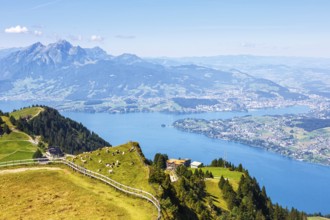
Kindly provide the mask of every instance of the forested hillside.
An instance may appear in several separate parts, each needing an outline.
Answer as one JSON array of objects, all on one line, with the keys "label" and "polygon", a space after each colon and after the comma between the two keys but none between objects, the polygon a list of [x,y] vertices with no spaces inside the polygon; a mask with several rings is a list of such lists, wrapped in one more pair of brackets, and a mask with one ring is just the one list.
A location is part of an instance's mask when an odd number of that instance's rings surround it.
[{"label": "forested hillside", "polygon": [[57,146],[61,148],[61,150],[67,153],[74,154],[94,150],[106,146],[111,146],[109,143],[101,138],[95,133],[90,131],[80,123],[78,123],[68,118],[61,116],[57,110],[44,106],[43,105],[44,110],[39,114],[31,119],[25,118],[20,118],[16,120],[12,120],[18,129],[32,136],[42,136],[43,141],[47,142],[49,146]]},{"label": "forested hillside", "polygon": [[[161,202],[163,209],[163,215],[165,219],[220,219],[225,220],[229,219],[252,220],[281,220],[285,219],[290,220],[303,220],[307,219],[305,214],[293,208],[289,210],[277,204],[273,204],[271,200],[268,196],[264,187],[260,188],[257,180],[249,175],[248,171],[243,168],[242,165],[236,166],[221,159],[211,161],[211,166],[200,169],[189,169],[184,166],[177,167],[175,174],[179,179],[172,183],[167,171],[163,172],[164,164],[168,155],[156,154],[151,170],[149,181],[160,184],[162,188]],[[218,168],[225,167],[226,173],[225,177],[221,175],[220,179],[213,179],[213,174],[207,171],[205,173],[203,170]],[[210,181],[217,181],[217,190],[209,191],[205,185]],[[233,172],[241,175],[241,178],[234,184],[233,179],[229,177]],[[225,207],[219,206],[215,201],[216,196],[224,203]]]}]

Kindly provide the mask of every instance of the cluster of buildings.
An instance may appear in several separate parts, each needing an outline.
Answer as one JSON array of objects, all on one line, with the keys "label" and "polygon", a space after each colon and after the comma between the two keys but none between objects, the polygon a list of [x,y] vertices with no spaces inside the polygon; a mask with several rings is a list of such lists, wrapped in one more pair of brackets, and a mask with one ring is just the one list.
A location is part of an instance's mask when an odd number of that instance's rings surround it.
[{"label": "cluster of buildings", "polygon": [[202,163],[197,161],[195,161],[191,162],[191,159],[185,158],[187,159],[170,159],[166,161],[166,168],[169,170],[176,170],[177,168],[178,167],[182,165],[187,167],[194,168],[198,168],[202,166]]}]

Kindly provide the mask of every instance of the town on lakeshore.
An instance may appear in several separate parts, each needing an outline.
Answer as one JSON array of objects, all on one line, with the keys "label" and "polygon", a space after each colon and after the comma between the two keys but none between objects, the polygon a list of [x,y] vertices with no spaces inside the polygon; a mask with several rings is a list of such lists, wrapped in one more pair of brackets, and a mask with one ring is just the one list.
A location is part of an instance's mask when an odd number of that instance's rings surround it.
[{"label": "town on lakeshore", "polygon": [[254,116],[236,117],[231,119],[223,120],[218,119],[210,120],[189,118],[176,121],[172,124],[179,129],[185,131],[197,133],[201,133],[211,138],[221,139],[239,142],[254,146],[259,147],[299,160],[321,164],[330,165],[330,119],[317,119],[304,116],[288,115],[282,116]]}]

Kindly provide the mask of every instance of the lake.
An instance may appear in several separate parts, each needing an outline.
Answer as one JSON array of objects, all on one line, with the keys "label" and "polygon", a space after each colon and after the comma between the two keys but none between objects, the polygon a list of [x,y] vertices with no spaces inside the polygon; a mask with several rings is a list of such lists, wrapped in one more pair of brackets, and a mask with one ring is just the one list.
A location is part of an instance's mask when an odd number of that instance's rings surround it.
[{"label": "lake", "polygon": [[[95,132],[115,146],[131,140],[138,141],[140,144],[146,157],[152,159],[155,153],[165,153],[174,158],[190,158],[208,164],[215,158],[224,157],[229,161],[237,165],[241,162],[244,167],[248,169],[251,175],[256,177],[260,185],[265,185],[268,194],[271,198],[273,202],[278,203],[289,208],[294,207],[309,213],[320,212],[324,214],[330,213],[330,189],[329,185],[330,181],[330,167],[296,161],[264,150],[237,143],[227,141],[210,139],[202,135],[183,132],[172,127],[171,124],[176,120],[188,117],[209,119],[216,118],[224,119],[238,116],[251,115],[277,115],[289,113],[303,113],[308,111],[308,108],[299,106],[286,108],[253,110],[247,113],[241,112],[208,113],[196,114],[183,114],[142,113],[120,114],[94,113],[96,114],[71,112],[62,112],[62,114],[84,124],[88,128]],[[14,108],[19,108],[24,105],[16,104],[11,106],[7,103],[0,102],[0,109],[8,111]],[[165,128],[161,127],[161,124],[166,124]]]}]

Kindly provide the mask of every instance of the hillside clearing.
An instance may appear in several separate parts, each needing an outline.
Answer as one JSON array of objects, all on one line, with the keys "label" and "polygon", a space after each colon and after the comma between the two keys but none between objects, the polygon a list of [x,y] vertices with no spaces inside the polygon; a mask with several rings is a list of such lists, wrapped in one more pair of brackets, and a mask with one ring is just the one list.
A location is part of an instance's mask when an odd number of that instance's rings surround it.
[{"label": "hillside clearing", "polygon": [[143,200],[130,197],[125,194],[121,193],[106,185],[96,180],[88,178],[72,172],[67,169],[55,170],[43,170],[27,170],[19,173],[1,174],[2,182],[0,186],[0,193],[1,197],[0,204],[0,212],[4,219],[43,219],[47,216],[53,219],[155,219],[158,215],[153,205]]},{"label": "hillside clearing", "polygon": [[[221,189],[220,189],[218,185],[220,177],[222,176],[226,179],[228,179],[234,190],[237,191],[239,182],[241,177],[243,174],[242,172],[234,171],[229,170],[229,168],[219,167],[203,167],[198,169],[201,169],[204,173],[207,171],[212,173],[214,177],[213,179],[209,178],[205,179],[205,182],[206,190],[208,194],[212,199],[214,205],[223,210],[229,211],[228,208],[226,201],[223,198],[223,193]],[[194,172],[196,170],[194,169],[190,169]]]},{"label": "hillside clearing", "polygon": [[37,149],[37,146],[32,143],[31,142],[31,138],[27,135],[25,133],[13,131],[10,134],[6,134],[1,137],[0,138],[0,162],[23,159],[31,159],[34,153]]},{"label": "hillside clearing", "polygon": [[149,182],[148,180],[149,176],[149,169],[147,165],[145,165],[142,158],[137,151],[138,148],[137,143],[129,142],[129,143],[115,147],[107,147],[91,152],[86,152],[78,155],[74,158],[68,158],[72,161],[77,164],[95,172],[97,172],[109,177],[123,184],[136,188],[142,189],[154,194],[155,194],[155,190]]},{"label": "hillside clearing", "polygon": [[223,198],[223,194],[218,185],[219,180],[217,179],[208,179],[205,181],[206,189],[206,190],[209,195],[212,199],[214,205],[224,210],[228,211],[227,203],[226,202]]},{"label": "hillside clearing", "polygon": [[[1,136],[0,137],[0,162],[9,161],[11,160],[30,159],[32,158],[37,149],[36,143],[30,136],[23,132],[19,131],[13,126],[8,117],[4,116],[1,116],[2,120],[8,125],[11,130],[10,134],[5,134]],[[34,110],[29,111],[30,107],[19,111],[32,112],[36,112],[37,108],[33,108]],[[41,108],[38,107],[39,111]],[[15,114],[19,115],[19,113]]]},{"label": "hillside clearing", "polygon": [[[243,173],[242,172],[234,171],[229,170],[229,168],[219,167],[201,167],[203,168],[198,168],[201,169],[204,173],[207,171],[212,172],[213,175],[215,180],[219,181],[219,180],[222,175],[225,179],[227,178],[232,185],[235,191],[236,190],[238,189],[238,184]],[[190,169],[194,172],[195,169]]]},{"label": "hillside clearing", "polygon": [[41,107],[31,107],[29,108],[24,108],[20,110],[15,111],[11,113],[10,112],[10,116],[12,116],[16,119],[19,119],[21,117],[28,117],[32,118],[36,116],[42,111],[45,110]]}]

